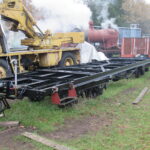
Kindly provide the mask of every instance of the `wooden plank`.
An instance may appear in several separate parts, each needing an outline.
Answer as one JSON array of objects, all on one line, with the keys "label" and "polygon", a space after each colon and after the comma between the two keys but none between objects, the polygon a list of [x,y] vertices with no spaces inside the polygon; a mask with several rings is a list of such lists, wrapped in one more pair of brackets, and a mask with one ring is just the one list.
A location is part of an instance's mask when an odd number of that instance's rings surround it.
[{"label": "wooden plank", "polygon": [[4,113],[1,113],[0,116],[0,118],[4,117]]},{"label": "wooden plank", "polygon": [[148,91],[148,87],[145,87],[141,92],[140,94],[135,100],[132,104],[138,104],[143,98]]},{"label": "wooden plank", "polygon": [[19,121],[10,121],[8,122],[0,122],[0,126],[3,127],[15,127],[19,126]]},{"label": "wooden plank", "polygon": [[51,148],[54,148],[56,150],[71,150],[71,149],[67,147],[54,142],[46,138],[45,138],[33,133],[26,132],[22,134],[24,136],[35,141],[47,146]]}]

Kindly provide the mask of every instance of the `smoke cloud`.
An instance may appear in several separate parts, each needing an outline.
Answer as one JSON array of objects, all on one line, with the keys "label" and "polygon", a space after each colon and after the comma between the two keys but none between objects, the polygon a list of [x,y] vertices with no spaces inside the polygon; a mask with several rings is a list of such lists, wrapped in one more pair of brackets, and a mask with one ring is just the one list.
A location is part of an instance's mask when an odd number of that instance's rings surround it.
[{"label": "smoke cloud", "polygon": [[32,0],[32,4],[39,10],[40,10],[39,14],[42,14],[42,16],[37,23],[42,30],[44,31],[48,29],[52,30],[50,31],[53,32],[66,32],[70,31],[75,28],[86,29],[88,28],[88,24],[90,20],[92,14],[90,10],[82,1],[82,0],[41,0]]},{"label": "smoke cloud", "polygon": [[102,19],[101,27],[105,29],[106,27],[106,29],[110,27],[115,29],[118,30],[118,27],[115,23],[116,19],[114,18],[109,18],[109,4],[114,3],[115,3],[115,0],[110,0],[106,1],[102,0],[99,2],[99,4],[102,8],[102,9],[98,18],[98,19]]}]

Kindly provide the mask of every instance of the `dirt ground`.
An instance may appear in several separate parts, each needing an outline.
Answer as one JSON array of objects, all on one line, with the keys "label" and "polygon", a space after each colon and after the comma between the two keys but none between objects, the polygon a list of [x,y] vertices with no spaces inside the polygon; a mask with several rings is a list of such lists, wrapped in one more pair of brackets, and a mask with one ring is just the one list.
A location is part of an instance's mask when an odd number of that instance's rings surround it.
[{"label": "dirt ground", "polygon": [[78,138],[87,134],[96,134],[96,132],[100,130],[104,127],[106,127],[112,124],[112,117],[114,117],[110,114],[103,114],[105,115],[97,116],[91,116],[85,117],[78,119],[70,119],[66,120],[64,125],[59,127],[59,129],[53,132],[45,134],[43,135],[49,138],[61,141],[65,141],[71,139]]},{"label": "dirt ground", "polygon": [[1,131],[0,134],[0,150],[33,150],[31,149],[36,150],[36,148],[32,145],[34,144],[23,142],[21,141],[16,139],[17,136],[22,135],[20,134],[26,131],[30,131],[30,132],[34,130],[28,129],[27,129],[19,127],[14,127],[16,128],[11,128],[4,131]]},{"label": "dirt ground", "polygon": [[123,91],[122,94],[126,95],[131,94],[138,89],[136,88],[130,88],[128,89]]},{"label": "dirt ground", "polygon": [[[78,119],[70,119],[66,120],[63,126],[59,125],[57,130],[50,133],[38,133],[41,135],[47,137],[47,138],[61,141],[65,141],[70,139],[77,138],[86,134],[96,134],[96,131],[100,130],[104,127],[111,125],[113,116],[110,114],[103,114],[105,115],[97,116],[88,116]],[[27,129],[20,127],[16,127],[18,128],[13,128],[5,130],[0,132],[0,150],[36,150],[36,147],[31,143],[23,142],[20,140],[18,140],[15,138],[25,131],[32,132],[34,131],[31,129]]]}]

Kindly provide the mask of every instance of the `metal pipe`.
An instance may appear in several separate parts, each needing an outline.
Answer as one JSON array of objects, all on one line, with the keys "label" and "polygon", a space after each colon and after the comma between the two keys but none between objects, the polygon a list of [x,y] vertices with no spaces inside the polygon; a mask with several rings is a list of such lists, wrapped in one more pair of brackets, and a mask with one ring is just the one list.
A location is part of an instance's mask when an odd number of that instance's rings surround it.
[{"label": "metal pipe", "polygon": [[18,85],[18,83],[17,79],[18,81],[17,74],[18,63],[16,59],[14,59],[10,62],[14,64],[14,69],[15,67],[14,72],[14,76],[15,74],[14,78],[15,76],[15,89],[16,89]]},{"label": "metal pipe", "polygon": [[43,37],[44,37],[44,33],[43,32],[38,26],[39,25],[35,25],[38,30],[39,30]]}]

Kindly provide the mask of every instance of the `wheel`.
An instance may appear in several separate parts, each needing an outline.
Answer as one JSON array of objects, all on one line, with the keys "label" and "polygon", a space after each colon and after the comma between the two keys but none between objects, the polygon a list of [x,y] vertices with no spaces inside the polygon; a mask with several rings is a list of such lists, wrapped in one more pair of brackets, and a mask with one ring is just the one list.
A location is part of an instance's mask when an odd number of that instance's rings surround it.
[{"label": "wheel", "polygon": [[145,68],[141,68],[140,70],[140,74],[143,75],[145,74]]},{"label": "wheel", "polygon": [[69,52],[65,53],[64,53],[61,60],[59,64],[59,66],[63,67],[64,66],[69,66],[77,64],[76,63],[76,59],[74,55],[75,54],[73,54]]},{"label": "wheel", "polygon": [[139,78],[140,77],[140,73],[138,69],[137,68],[135,72],[134,75],[135,73],[135,78]]},{"label": "wheel", "polygon": [[0,78],[3,78],[8,77],[12,75],[11,69],[9,65],[6,60],[0,59]]}]

